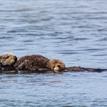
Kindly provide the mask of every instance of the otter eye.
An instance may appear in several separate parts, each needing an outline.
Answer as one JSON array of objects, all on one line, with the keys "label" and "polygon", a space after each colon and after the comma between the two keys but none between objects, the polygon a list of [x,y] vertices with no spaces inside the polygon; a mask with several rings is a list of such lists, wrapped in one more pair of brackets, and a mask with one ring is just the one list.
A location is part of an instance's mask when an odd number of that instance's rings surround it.
[{"label": "otter eye", "polygon": [[56,66],[60,68],[60,65],[58,65]]}]

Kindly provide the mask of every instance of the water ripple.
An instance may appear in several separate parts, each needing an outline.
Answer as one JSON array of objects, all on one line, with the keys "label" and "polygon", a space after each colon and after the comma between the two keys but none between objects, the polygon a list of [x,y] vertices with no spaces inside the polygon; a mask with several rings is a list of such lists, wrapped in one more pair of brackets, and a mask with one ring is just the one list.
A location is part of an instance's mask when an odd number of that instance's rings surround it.
[{"label": "water ripple", "polygon": [[[17,0],[5,0],[0,2],[0,53],[10,52],[14,53],[18,56],[22,56],[28,54],[42,54],[50,58],[58,58],[64,61],[67,66],[71,66],[72,65],[77,66],[92,67],[103,68],[107,68],[107,31],[107,8],[106,4],[107,4],[106,0],[77,0],[79,1],[73,0],[40,0],[30,0],[26,2],[26,0],[22,0],[21,2]],[[33,107],[38,106],[51,107],[49,106],[68,107],[106,107],[107,105],[107,90],[106,84],[107,82],[107,72],[103,73],[74,73],[52,74],[43,74],[21,75],[0,75],[0,106],[3,107],[5,106],[12,107],[16,106],[17,107],[21,106],[26,107],[32,106]]]}]

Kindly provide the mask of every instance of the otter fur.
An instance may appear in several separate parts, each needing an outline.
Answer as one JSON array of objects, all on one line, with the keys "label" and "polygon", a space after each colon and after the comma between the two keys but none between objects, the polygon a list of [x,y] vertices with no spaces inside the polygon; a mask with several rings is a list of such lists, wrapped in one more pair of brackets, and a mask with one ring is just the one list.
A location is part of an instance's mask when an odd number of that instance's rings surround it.
[{"label": "otter fur", "polygon": [[41,55],[27,55],[29,56],[24,56],[20,58],[19,59],[16,63],[15,66],[17,69],[18,70],[26,71],[24,70],[31,72],[32,71],[36,72],[40,70],[41,72],[41,70],[45,71],[43,70],[50,71],[48,70],[55,72],[63,70],[65,66],[63,62],[57,59],[53,59],[51,60]]},{"label": "otter fur", "polygon": [[1,73],[9,71],[7,72],[14,72],[12,71],[16,72],[14,65],[16,63],[17,59],[18,58],[14,55],[10,54],[3,54],[5,55],[0,55],[0,71]]},{"label": "otter fur", "polygon": [[88,68],[77,66],[74,66],[70,67],[66,67],[64,71],[65,72],[96,72],[101,73],[99,72],[107,71],[107,69],[95,68]]},{"label": "otter fur", "polygon": [[47,63],[49,60],[49,59],[44,57],[40,55],[26,55],[28,56],[23,56],[19,58],[15,65],[15,67],[17,70],[26,71],[28,72],[29,70],[29,72],[34,71],[36,71],[40,68],[45,68]]},{"label": "otter fur", "polygon": [[18,59],[17,58],[15,55],[9,54],[3,54],[5,55],[0,55],[0,73],[9,73],[7,74],[15,73],[19,73],[20,70],[22,74],[23,73],[39,73],[54,72],[58,73],[59,72],[87,72],[85,71],[90,72],[98,72],[107,71],[107,69],[93,68],[86,68],[78,66],[76,66],[66,67],[64,63],[62,63],[64,62],[58,59],[48,59],[48,58],[41,55],[31,55],[23,56]]},{"label": "otter fur", "polygon": [[54,71],[55,72],[62,72],[65,68],[65,64],[63,63],[64,62],[58,59],[50,59],[47,64],[47,66],[49,69]]}]

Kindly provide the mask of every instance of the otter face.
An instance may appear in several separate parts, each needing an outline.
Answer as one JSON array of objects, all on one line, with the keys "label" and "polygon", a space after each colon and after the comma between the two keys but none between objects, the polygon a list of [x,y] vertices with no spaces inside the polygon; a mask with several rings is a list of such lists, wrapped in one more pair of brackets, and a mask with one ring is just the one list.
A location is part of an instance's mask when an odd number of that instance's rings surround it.
[{"label": "otter face", "polygon": [[17,61],[17,57],[13,55],[7,54],[0,56],[0,63],[3,65],[12,65]]},{"label": "otter face", "polygon": [[57,59],[52,59],[54,60],[50,60],[48,63],[48,68],[49,68],[55,72],[57,72],[61,71],[65,69],[65,64],[61,61]]}]

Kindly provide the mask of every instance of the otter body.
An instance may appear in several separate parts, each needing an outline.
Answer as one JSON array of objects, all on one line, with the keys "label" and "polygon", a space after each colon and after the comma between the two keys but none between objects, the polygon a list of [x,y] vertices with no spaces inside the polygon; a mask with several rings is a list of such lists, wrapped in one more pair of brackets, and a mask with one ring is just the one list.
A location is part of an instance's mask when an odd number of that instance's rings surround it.
[{"label": "otter body", "polygon": [[16,62],[15,66],[17,70],[21,70],[24,71],[25,70],[30,72],[33,71],[38,71],[40,67],[41,68],[47,68],[47,65],[46,67],[48,60],[49,62],[49,59],[43,56],[39,55],[28,55],[30,56],[25,56],[18,58],[20,59]]},{"label": "otter body", "polygon": [[7,74],[15,73],[19,73],[19,71],[21,71],[20,73],[39,73],[54,72],[58,73],[59,72],[98,72],[107,71],[107,69],[87,68],[77,66],[67,67],[64,65],[66,64],[62,63],[64,62],[58,59],[49,59],[41,55],[29,55],[21,57],[17,60],[17,57],[15,55],[7,54],[3,54],[5,55],[1,55],[0,58],[0,73],[9,73]]},{"label": "otter body", "polygon": [[59,60],[55,59],[53,59],[51,60],[41,55],[30,55],[28,56],[24,56],[20,58],[19,59],[16,63],[15,66],[17,69],[17,70],[26,71],[33,72],[31,71],[38,72],[43,70],[44,71],[51,71],[55,72],[63,70],[65,66],[63,62]]}]

